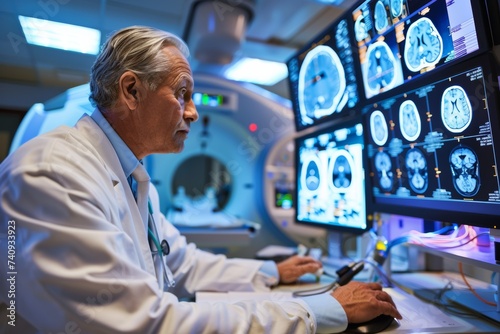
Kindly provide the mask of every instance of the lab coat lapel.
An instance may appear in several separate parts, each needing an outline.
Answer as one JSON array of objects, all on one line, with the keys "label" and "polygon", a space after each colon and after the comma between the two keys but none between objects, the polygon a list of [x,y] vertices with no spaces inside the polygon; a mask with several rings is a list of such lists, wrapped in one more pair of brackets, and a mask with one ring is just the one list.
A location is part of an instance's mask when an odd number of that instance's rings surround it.
[{"label": "lab coat lapel", "polygon": [[[129,186],[127,180],[115,151],[113,147],[103,132],[90,116],[85,116],[80,119],[76,126],[97,152],[99,159],[101,159],[113,181],[117,202],[109,204],[115,206],[119,206],[120,217],[120,221],[114,223],[118,226],[131,238],[134,243],[141,267],[146,270],[151,274],[155,276],[155,270],[148,241],[147,230],[147,221],[140,212]],[[146,217],[147,219],[147,201],[146,203]]]}]

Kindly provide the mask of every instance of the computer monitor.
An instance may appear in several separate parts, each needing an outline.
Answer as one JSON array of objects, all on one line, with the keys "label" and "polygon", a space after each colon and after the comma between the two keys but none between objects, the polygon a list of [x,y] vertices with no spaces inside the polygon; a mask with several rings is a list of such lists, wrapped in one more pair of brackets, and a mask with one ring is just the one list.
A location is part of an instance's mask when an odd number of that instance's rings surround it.
[{"label": "computer monitor", "polygon": [[500,141],[499,92],[497,64],[493,56],[488,53],[435,73],[425,85],[401,90],[397,94],[363,108],[368,160],[367,165],[367,179],[371,194],[372,209],[379,212],[400,214],[438,221],[499,229],[500,217],[500,178],[498,168],[500,161]]},{"label": "computer monitor", "polygon": [[287,65],[289,74],[288,79],[290,94],[294,112],[296,129],[300,131],[335,118],[351,114],[359,101],[361,88],[358,84],[358,70],[357,66],[358,56],[354,53],[353,24],[347,12],[308,43],[287,61]]},{"label": "computer monitor", "polygon": [[487,16],[483,1],[466,0],[366,0],[353,8],[352,14],[362,76],[362,80],[366,98],[368,99],[390,90],[413,79],[418,78],[435,69],[486,51],[491,47],[486,28]]},{"label": "computer monitor", "polygon": [[296,192],[295,197],[296,219],[297,223],[326,228],[332,230],[360,234],[372,227],[366,216],[364,153],[364,147],[363,126],[361,117],[357,117],[339,121],[324,127],[318,128],[301,135],[295,139],[296,157]]}]

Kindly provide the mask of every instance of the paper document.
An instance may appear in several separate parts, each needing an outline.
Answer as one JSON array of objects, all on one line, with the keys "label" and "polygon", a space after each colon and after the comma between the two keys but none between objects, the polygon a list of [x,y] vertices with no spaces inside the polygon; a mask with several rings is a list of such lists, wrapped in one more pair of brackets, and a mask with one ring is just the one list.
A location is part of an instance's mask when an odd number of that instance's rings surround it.
[{"label": "paper document", "polygon": [[267,258],[271,258],[277,256],[290,256],[294,255],[297,251],[297,247],[288,247],[276,245],[269,245],[258,251],[256,255],[258,257]]},{"label": "paper document", "polygon": [[245,222],[242,220],[227,214],[223,212],[203,213],[189,212],[181,212],[173,210],[169,210],[167,214],[167,219],[172,223],[177,226],[188,227],[204,227],[227,228],[233,228],[245,226]]},{"label": "paper document", "polygon": [[401,290],[393,288],[383,288],[391,296],[403,318],[400,322],[400,326],[396,328],[391,326],[389,330],[383,332],[392,333],[469,333],[474,332],[474,327],[460,319],[453,317],[447,315],[434,305],[425,302]]},{"label": "paper document", "polygon": [[292,292],[276,291],[269,292],[196,292],[196,302],[208,302],[212,304],[220,302],[234,303],[247,300],[256,301],[273,300],[271,301],[289,300],[294,299]]}]

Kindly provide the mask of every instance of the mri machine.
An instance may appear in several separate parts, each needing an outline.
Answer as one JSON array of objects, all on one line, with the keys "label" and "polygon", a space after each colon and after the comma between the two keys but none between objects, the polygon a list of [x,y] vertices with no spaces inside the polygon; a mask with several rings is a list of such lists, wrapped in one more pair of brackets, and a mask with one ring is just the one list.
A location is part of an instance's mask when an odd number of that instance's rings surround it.
[{"label": "mri machine", "polygon": [[[253,257],[258,250],[270,245],[292,246],[299,242],[308,246],[317,245],[326,235],[325,231],[295,224],[292,204],[295,178],[294,165],[294,141],[295,131],[290,101],[284,99],[257,86],[231,81],[211,75],[194,73],[195,91],[193,96],[199,115],[199,120],[191,125],[191,131],[181,154],[157,154],[146,157],[144,163],[159,193],[161,210],[182,232],[187,238],[202,247],[233,256]],[[85,113],[92,114],[93,108],[88,100],[89,90],[88,84],[70,89],[46,102],[33,105],[21,123],[11,145],[11,152],[29,139],[63,124],[71,126]]]}]

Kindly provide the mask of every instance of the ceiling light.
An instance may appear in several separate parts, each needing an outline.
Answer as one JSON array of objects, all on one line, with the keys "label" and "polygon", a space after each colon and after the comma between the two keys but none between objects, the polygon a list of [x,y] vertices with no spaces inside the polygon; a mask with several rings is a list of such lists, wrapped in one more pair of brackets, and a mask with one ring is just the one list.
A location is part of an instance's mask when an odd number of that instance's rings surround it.
[{"label": "ceiling light", "polygon": [[101,31],[85,27],[62,23],[46,20],[23,16],[19,16],[19,20],[28,43],[41,46],[95,55],[99,52],[100,39]]},{"label": "ceiling light", "polygon": [[269,86],[273,85],[287,77],[288,73],[286,64],[282,63],[253,58],[242,58],[237,62],[225,71],[225,77],[232,80],[249,82],[257,84]]}]

